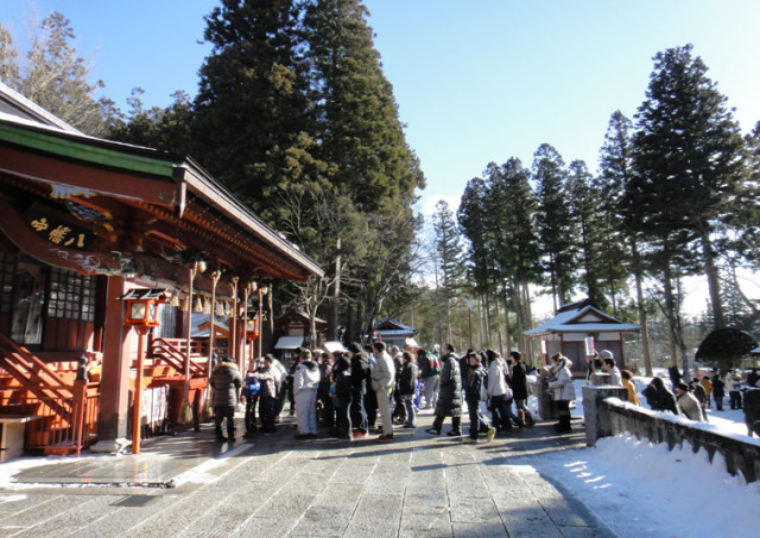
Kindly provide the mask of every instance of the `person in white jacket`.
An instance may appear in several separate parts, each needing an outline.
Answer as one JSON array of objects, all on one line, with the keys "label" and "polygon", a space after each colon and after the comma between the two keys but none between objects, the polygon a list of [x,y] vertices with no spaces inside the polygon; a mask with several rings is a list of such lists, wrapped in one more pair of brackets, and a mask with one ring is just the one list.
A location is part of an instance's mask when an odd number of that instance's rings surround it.
[{"label": "person in white jacket", "polygon": [[312,360],[311,350],[304,350],[301,355],[301,360],[294,374],[294,393],[296,405],[298,432],[295,438],[304,439],[317,436],[316,405],[317,390],[319,386],[320,378],[319,368],[316,362]]},{"label": "person in white jacket", "polygon": [[383,342],[375,342],[373,345],[373,350],[376,363],[371,375],[371,385],[376,394],[378,407],[382,422],[383,433],[378,438],[379,441],[389,441],[393,439],[393,428],[390,404],[390,398],[392,394],[395,377],[395,369],[392,357],[387,353]]},{"label": "person in white jacket", "polygon": [[513,397],[512,391],[507,382],[507,378],[509,374],[509,368],[505,360],[493,350],[487,349],[486,355],[489,362],[488,369],[488,377],[487,392],[489,400],[489,407],[491,411],[494,425],[498,431],[504,431],[511,430],[513,426],[512,423],[513,414],[511,408]]},{"label": "person in white jacket", "polygon": [[570,369],[572,365],[571,361],[560,353],[557,353],[551,356],[550,378],[548,384],[549,389],[551,390],[552,398],[556,403],[558,411],[559,421],[555,427],[555,431],[560,432],[569,432],[571,429],[571,418],[569,406],[570,402],[575,400],[576,396],[571,371]]}]

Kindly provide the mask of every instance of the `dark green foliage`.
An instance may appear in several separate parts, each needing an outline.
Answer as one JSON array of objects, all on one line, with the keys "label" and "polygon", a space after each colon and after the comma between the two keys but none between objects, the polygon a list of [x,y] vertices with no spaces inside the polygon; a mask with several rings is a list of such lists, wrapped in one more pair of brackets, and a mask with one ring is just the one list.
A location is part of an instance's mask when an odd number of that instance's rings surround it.
[{"label": "dark green foliage", "polygon": [[697,350],[696,355],[696,359],[701,361],[710,363],[717,362],[722,370],[738,365],[739,361],[749,355],[749,352],[757,346],[755,340],[749,335],[733,327],[725,327],[713,331],[702,341]]},{"label": "dark green foliage", "polygon": [[314,157],[313,121],[312,106],[308,94],[306,72],[307,68],[299,52],[301,43],[297,27],[297,9],[292,0],[225,0],[206,17],[205,39],[214,46],[200,70],[200,85],[195,104],[197,117],[194,128],[195,147],[193,152],[204,165],[258,212],[266,213],[274,202],[269,198],[281,182],[298,182],[315,178],[324,167]]},{"label": "dark green foliage", "polygon": [[329,166],[328,173],[331,182],[349,195],[363,211],[376,211],[383,199],[394,198],[405,204],[409,203],[416,187],[424,188],[424,181],[415,156],[406,144],[391,86],[382,73],[378,52],[374,49],[371,30],[366,22],[366,8],[357,0],[317,0],[307,3],[304,19],[304,29],[317,124],[315,137],[320,143],[319,157]]},{"label": "dark green foliage", "polygon": [[603,249],[604,243],[604,215],[601,211],[601,193],[588,170],[585,162],[577,160],[570,163],[568,172],[567,189],[568,201],[578,234],[579,257],[582,269],[580,281],[586,289],[588,298],[601,308],[607,308],[608,302],[602,290],[603,274],[606,268],[605,259],[606,253]]},{"label": "dark green foliage", "polygon": [[487,222],[491,209],[493,200],[489,186],[482,178],[473,178],[467,183],[457,213],[457,218],[462,235],[467,241],[467,279],[474,293],[479,296],[485,296],[490,292],[495,281],[495,270],[492,255],[494,244],[493,237],[486,233]]},{"label": "dark green foliage", "polygon": [[604,262],[601,274],[603,282],[608,291],[608,296],[613,306],[613,313],[617,312],[618,295],[623,295],[627,289],[626,282],[627,274],[631,270],[635,273],[642,269],[635,267],[632,242],[636,239],[635,235],[626,224],[626,218],[635,218],[636,211],[626,206],[623,202],[624,189],[633,172],[631,140],[633,129],[631,121],[617,110],[611,117],[603,146],[600,152],[600,173],[595,180],[596,191],[599,197],[598,211],[601,217],[598,222],[601,245],[604,255]]},{"label": "dark green foliage", "polygon": [[126,117],[126,121],[118,120],[114,122],[108,135],[111,139],[158,149],[181,155],[190,151],[193,146],[192,132],[194,117],[193,106],[186,92],[177,92],[172,95],[174,102],[166,108],[154,107],[150,109],[145,109],[140,98],[143,92],[139,87],[132,91],[132,95],[128,102],[131,108]]},{"label": "dark green foliage", "polygon": [[549,281],[555,301],[555,309],[569,301],[576,282],[575,275],[577,260],[576,230],[567,196],[566,182],[567,174],[563,160],[555,148],[548,144],[542,144],[534,155],[532,170],[535,184],[535,193],[539,206],[537,217],[537,227],[545,268],[549,275]]},{"label": "dark green foliage", "polygon": [[436,205],[436,212],[433,216],[433,225],[435,233],[435,248],[439,265],[439,273],[441,277],[441,286],[449,300],[462,289],[464,276],[463,252],[461,240],[454,214],[445,201],[439,201]]},{"label": "dark green foliage", "polygon": [[699,57],[693,57],[691,44],[657,53],[646,99],[636,116],[639,129],[634,138],[636,173],[627,184],[626,203],[636,211],[636,218],[627,220],[633,230],[641,233],[650,246],[649,260],[657,270],[662,271],[668,317],[676,322],[678,316],[674,302],[668,296],[673,285],[672,279],[681,274],[703,272],[707,276],[714,319],[717,327],[724,325],[722,302],[714,242],[718,223],[728,215],[744,173],[742,160],[743,142],[737,125],[725,105],[726,99],[706,75],[707,68]]}]

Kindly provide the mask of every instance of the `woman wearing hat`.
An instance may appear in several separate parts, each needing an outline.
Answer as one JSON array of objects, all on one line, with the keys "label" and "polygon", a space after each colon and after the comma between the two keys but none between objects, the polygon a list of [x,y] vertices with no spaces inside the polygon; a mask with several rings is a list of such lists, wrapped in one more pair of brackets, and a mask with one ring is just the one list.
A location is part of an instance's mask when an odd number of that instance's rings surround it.
[{"label": "woman wearing hat", "polygon": [[552,395],[552,399],[556,402],[559,416],[559,421],[555,427],[555,431],[560,432],[569,432],[571,429],[571,418],[569,406],[570,402],[575,400],[576,396],[573,384],[572,375],[570,369],[572,364],[571,361],[560,353],[557,353],[551,356],[551,364],[550,371],[552,376],[548,384],[549,389]]}]

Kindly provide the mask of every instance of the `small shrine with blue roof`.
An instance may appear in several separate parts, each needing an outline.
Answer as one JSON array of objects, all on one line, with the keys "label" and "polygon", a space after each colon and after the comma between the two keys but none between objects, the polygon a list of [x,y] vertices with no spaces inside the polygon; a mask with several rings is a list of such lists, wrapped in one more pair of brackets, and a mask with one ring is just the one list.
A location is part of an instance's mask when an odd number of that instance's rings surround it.
[{"label": "small shrine with blue roof", "polygon": [[419,347],[414,338],[420,332],[412,327],[404,324],[388,316],[375,323],[373,336],[373,340],[380,340],[386,343],[387,346],[396,345],[402,350],[408,345],[414,348]]}]

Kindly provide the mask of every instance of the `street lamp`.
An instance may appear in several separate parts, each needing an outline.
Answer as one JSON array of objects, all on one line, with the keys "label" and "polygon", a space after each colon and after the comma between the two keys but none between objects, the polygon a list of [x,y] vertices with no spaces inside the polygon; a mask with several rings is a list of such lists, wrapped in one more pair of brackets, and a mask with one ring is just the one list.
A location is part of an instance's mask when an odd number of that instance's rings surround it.
[{"label": "street lamp", "polygon": [[166,290],[161,288],[152,288],[150,289],[133,289],[118,299],[126,301],[126,309],[125,326],[135,329],[138,335],[137,369],[134,393],[133,410],[132,454],[140,454],[141,430],[141,409],[144,350],[144,338],[152,328],[160,325],[158,318],[158,305],[167,301]]}]

